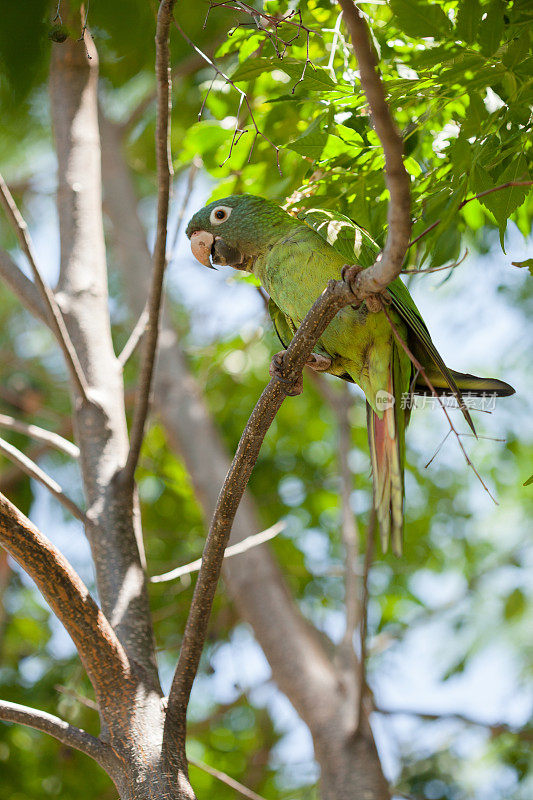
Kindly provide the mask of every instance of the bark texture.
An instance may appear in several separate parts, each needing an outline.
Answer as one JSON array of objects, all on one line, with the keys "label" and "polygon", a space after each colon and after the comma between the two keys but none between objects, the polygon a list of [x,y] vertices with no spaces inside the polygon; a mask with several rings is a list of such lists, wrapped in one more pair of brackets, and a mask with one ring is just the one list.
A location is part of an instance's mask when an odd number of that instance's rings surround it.
[{"label": "bark texture", "polygon": [[51,106],[58,163],[58,207],[61,243],[61,264],[57,296],[88,384],[89,403],[75,396],[74,422],[87,504],[87,531],[94,559],[101,606],[131,658],[143,667],[154,688],[159,686],[143,566],[144,560],[138,505],[131,501],[131,492],[118,485],[117,476],[127,457],[128,443],[121,367],[113,351],[108,305],[107,270],[101,207],[101,170],[97,104],[98,60],[96,50],[87,34],[85,42],[68,41],[53,48],[50,81]]}]

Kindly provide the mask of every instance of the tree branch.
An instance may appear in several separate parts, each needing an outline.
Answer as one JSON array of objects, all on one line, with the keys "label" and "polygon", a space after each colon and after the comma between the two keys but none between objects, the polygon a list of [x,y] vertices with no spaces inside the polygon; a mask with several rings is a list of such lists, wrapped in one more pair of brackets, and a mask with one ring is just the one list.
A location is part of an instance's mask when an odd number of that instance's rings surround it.
[{"label": "tree branch", "polygon": [[59,450],[69,456],[76,459],[79,457],[79,448],[74,444],[56,433],[44,429],[38,426],[31,424],[27,424],[12,417],[4,414],[0,414],[0,427],[20,433],[34,439],[45,443]]},{"label": "tree branch", "polygon": [[259,795],[230,776],[223,772],[205,763],[192,758],[188,758],[189,763],[201,770],[214,777],[240,794],[250,800],[265,800],[265,798]]},{"label": "tree branch", "polygon": [[103,717],[114,707],[118,689],[125,686],[130,676],[130,667],[125,653],[108,621],[90,595],[88,590],[67,560],[51,542],[6,498],[0,494],[0,543],[35,582],[42,595],[72,638],[94,688]]},{"label": "tree branch", "polygon": [[146,331],[149,316],[147,306],[145,306],[138,319],[127,341],[117,359],[123,368],[137,348],[143,337]]},{"label": "tree branch", "polygon": [[365,558],[362,585],[362,591],[360,615],[360,654],[358,666],[358,708],[356,717],[358,726],[363,718],[364,702],[367,687],[366,678],[367,644],[368,614],[369,589],[368,580],[374,553],[376,518],[376,512],[372,506],[367,532]]},{"label": "tree branch", "polygon": [[54,333],[57,341],[62,350],[76,390],[85,402],[88,400],[87,393],[87,382],[74,347],[64,321],[63,316],[52,291],[44,281],[37,265],[26,223],[19,211],[7,186],[1,174],[0,177],[0,201],[16,234],[22,249],[28,260],[37,287],[41,295],[44,305],[48,309],[49,323],[51,329]]},{"label": "tree branch", "polygon": [[201,566],[183,637],[180,655],[169,696],[166,722],[174,721],[180,736],[185,737],[185,720],[188,701],[204,642],[213,599],[220,572],[225,549],[237,509],[256,461],[264,438],[277,412],[291,387],[300,375],[313,348],[327,326],[342,307],[354,303],[354,296],[346,283],[332,280],[307,314],[286,351],[283,364],[284,379],[273,377],[259,399],[245,428],[219,497],[204,549]]},{"label": "tree branch", "polygon": [[[157,99],[157,88],[148,92],[145,96],[130,113],[128,117],[120,126],[123,132],[127,132],[140,121],[148,109]],[[172,69],[171,78],[173,82],[177,79],[185,78],[193,74],[199,70],[206,60],[199,53],[195,52],[184,58],[178,65]],[[211,49],[215,50],[218,46],[225,38],[225,34],[213,43]]]},{"label": "tree branch", "polygon": [[117,478],[125,463],[129,449],[124,398],[123,371],[114,353],[111,331],[106,257],[102,213],[102,178],[97,96],[98,86],[98,54],[87,29],[82,40],[67,39],[63,44],[53,44],[50,71],[50,99],[58,166],[58,187],[57,206],[60,226],[61,258],[58,299],[90,387],[91,402],[74,408],[74,426],[80,451],[80,464],[87,503],[87,532],[94,561],[99,597],[103,611],[127,651],[129,658],[144,667],[154,690],[160,691],[144,567],[144,552],[137,496],[132,488],[123,486]]},{"label": "tree branch", "polygon": [[92,758],[105,768],[113,757],[112,751],[104,742],[81,729],[68,723],[62,719],[46,712],[8,701],[0,700],[0,719],[7,722],[19,723],[49,734],[65,745],[72,747],[84,753]]},{"label": "tree branch", "polygon": [[148,301],[148,319],[143,345],[143,351],[138,383],[139,387],[133,417],[130,435],[130,446],[126,463],[121,476],[122,481],[127,485],[132,483],[142,444],[147,415],[158,340],[163,283],[166,264],[166,249],[168,216],[170,193],[170,183],[173,172],[170,148],[170,129],[171,85],[169,43],[170,28],[175,0],[162,0],[158,11],[156,35],[157,118],[156,125],[156,151],[158,182],[158,202],[156,240],[154,245],[152,279]]},{"label": "tree branch", "polygon": [[[282,521],[259,533],[251,535],[242,541],[230,546],[225,549],[224,558],[229,558],[233,556],[242,554],[250,549],[266,542],[272,539],[286,527],[286,523]],[[176,568],[166,573],[151,577],[150,582],[155,583],[167,582],[198,571],[203,563],[201,558],[190,563]]]},{"label": "tree branch", "polygon": [[533,742],[533,730],[530,728],[516,728],[506,723],[497,722],[491,723],[468,716],[458,712],[448,712],[436,713],[421,711],[414,709],[400,708],[386,709],[375,705],[374,712],[387,716],[398,715],[414,716],[427,721],[457,721],[467,725],[487,728],[493,737],[505,733],[509,733],[519,737],[525,741]]},{"label": "tree branch", "polygon": [[[457,211],[461,210],[465,205],[474,200],[479,199],[485,196],[508,188],[526,186],[533,186],[533,181],[528,180],[526,181],[510,181],[483,191],[463,200],[459,205]],[[442,219],[438,219],[424,230],[424,231],[409,242],[409,248],[413,246],[441,223]]]},{"label": "tree branch", "polygon": [[24,471],[27,475],[41,483],[44,487],[48,489],[54,497],[78,519],[85,524],[88,522],[85,514],[63,491],[59,484],[26,456],[17,448],[0,437],[0,452]]},{"label": "tree branch", "polygon": [[37,318],[44,322],[48,326],[50,323],[45,307],[43,306],[42,299],[35,285],[24,273],[5,250],[0,249],[0,275],[16,297],[18,298],[26,309]]},{"label": "tree branch", "polygon": [[371,113],[374,127],[383,149],[385,157],[385,177],[390,196],[387,218],[388,222],[388,230],[385,248],[378,258],[372,272],[368,269],[361,271],[357,277],[354,288],[357,295],[361,300],[363,295],[382,291],[400,272],[408,248],[411,227],[410,210],[410,179],[403,163],[403,142],[394,122],[386,100],[385,95],[364,17],[352,0],[339,0],[345,23],[349,31],[359,68],[361,84],[367,98]]}]

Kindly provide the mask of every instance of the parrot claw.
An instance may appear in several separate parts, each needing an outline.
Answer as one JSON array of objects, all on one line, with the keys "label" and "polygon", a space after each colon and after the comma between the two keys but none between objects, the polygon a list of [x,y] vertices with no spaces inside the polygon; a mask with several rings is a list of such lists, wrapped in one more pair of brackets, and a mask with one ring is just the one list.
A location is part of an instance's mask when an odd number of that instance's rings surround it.
[{"label": "parrot claw", "polygon": [[[349,265],[347,264],[342,267],[341,274],[341,278],[347,283],[354,294],[357,295],[357,277],[364,268],[358,265]],[[364,302],[367,308],[370,313],[377,313],[382,310],[384,304],[390,304],[390,299],[385,292],[368,296]]]},{"label": "parrot claw", "polygon": [[312,353],[307,362],[307,366],[317,372],[325,372],[330,368],[332,364],[332,360],[329,356],[325,356],[320,354],[316,354]]},{"label": "parrot claw", "polygon": [[302,394],[303,390],[303,376],[301,375],[295,380],[284,376],[283,361],[286,350],[284,350],[277,353],[272,357],[269,372],[270,376],[276,378],[285,385],[284,390],[288,396],[296,396]]}]

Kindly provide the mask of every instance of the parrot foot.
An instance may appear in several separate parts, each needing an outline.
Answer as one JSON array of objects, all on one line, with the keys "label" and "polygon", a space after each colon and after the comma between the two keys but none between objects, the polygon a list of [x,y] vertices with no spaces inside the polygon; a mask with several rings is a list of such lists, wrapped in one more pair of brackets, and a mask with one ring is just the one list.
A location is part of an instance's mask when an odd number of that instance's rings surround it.
[{"label": "parrot foot", "polygon": [[[341,271],[341,277],[349,286],[353,293],[357,295],[357,277],[364,268],[358,265],[351,265],[345,264]],[[385,293],[379,293],[377,294],[371,295],[365,299],[365,305],[370,313],[377,313],[381,311],[384,304],[389,304],[390,300]]]},{"label": "parrot foot", "polygon": [[272,357],[269,369],[269,373],[271,377],[275,377],[283,383],[285,384],[285,393],[289,396],[299,396],[303,391],[303,376],[301,375],[295,380],[285,376],[284,371],[283,361],[286,350],[284,350],[277,353]]},{"label": "parrot foot", "polygon": [[[297,396],[303,392],[303,377],[301,374],[296,381],[287,378],[284,373],[283,361],[286,351],[284,350],[275,354],[272,358],[269,370],[270,377],[275,377],[284,383],[289,385],[285,391],[288,396]],[[332,361],[330,357],[312,353],[305,364],[315,371],[320,372],[326,371],[331,367]]]},{"label": "parrot foot", "polygon": [[308,366],[315,371],[320,372],[325,372],[330,368],[332,364],[332,360],[330,357],[312,353],[307,362],[307,366]]}]

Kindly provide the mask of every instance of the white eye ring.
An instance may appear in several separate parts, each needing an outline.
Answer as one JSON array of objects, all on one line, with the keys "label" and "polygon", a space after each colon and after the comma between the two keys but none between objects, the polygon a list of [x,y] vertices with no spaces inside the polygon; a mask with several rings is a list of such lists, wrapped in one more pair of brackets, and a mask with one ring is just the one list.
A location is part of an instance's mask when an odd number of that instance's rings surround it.
[{"label": "white eye ring", "polygon": [[227,206],[216,206],[212,211],[210,215],[210,223],[213,225],[218,225],[224,223],[228,219],[232,212],[232,208]]}]

